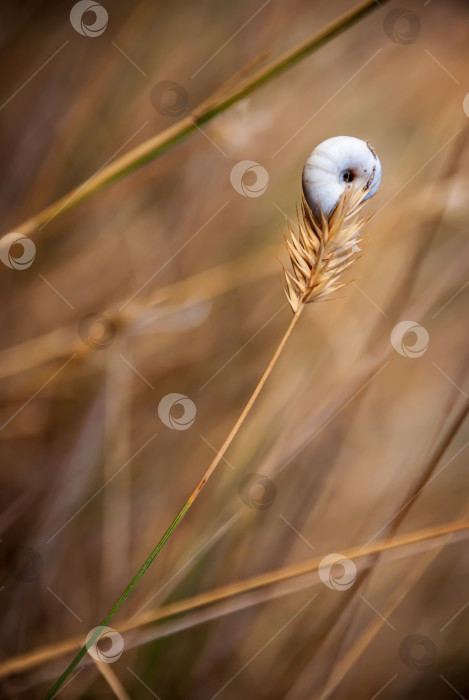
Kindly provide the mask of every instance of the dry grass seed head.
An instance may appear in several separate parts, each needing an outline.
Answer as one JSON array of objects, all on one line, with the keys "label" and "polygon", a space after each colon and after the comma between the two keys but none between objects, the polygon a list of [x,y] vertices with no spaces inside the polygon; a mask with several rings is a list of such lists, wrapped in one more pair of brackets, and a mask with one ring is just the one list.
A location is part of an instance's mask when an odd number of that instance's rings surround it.
[{"label": "dry grass seed head", "polygon": [[297,211],[298,231],[297,236],[287,220],[289,236],[284,236],[292,267],[293,274],[284,267],[286,284],[285,293],[292,309],[295,313],[303,304],[322,299],[346,285],[350,280],[338,281],[343,273],[350,268],[359,257],[359,233],[367,219],[359,215],[364,204],[365,190],[351,188],[343,193],[331,215],[326,219],[322,213],[320,222],[316,220],[303,195],[301,205],[301,211]]}]

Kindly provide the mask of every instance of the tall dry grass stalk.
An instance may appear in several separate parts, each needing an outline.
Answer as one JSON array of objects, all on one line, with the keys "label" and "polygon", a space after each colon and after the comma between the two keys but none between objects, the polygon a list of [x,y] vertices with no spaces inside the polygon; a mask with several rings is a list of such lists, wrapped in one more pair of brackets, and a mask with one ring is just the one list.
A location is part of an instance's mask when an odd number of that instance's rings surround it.
[{"label": "tall dry grass stalk", "polygon": [[[367,241],[360,282],[346,289],[347,301],[314,306],[291,340],[294,344],[226,454],[237,470],[221,462],[199,505],[111,623],[125,637],[125,656],[111,667],[133,699],[148,694],[206,699],[235,677],[222,696],[234,700],[241,694],[296,700],[321,694],[372,698],[395,670],[401,678],[381,696],[447,698],[449,687],[428,687],[441,671],[464,696],[464,609],[442,636],[437,630],[463,606],[467,572],[458,535],[417,585],[406,575],[415,569],[411,560],[442,537],[376,558],[371,552],[386,544],[391,515],[405,535],[454,520],[463,496],[465,438],[456,435],[447,458],[430,475],[421,459],[435,446],[458,390],[468,393],[461,320],[467,298],[464,231],[467,220],[467,134],[463,131],[462,84],[468,49],[460,30],[468,16],[461,3],[410,3],[392,36],[382,23],[397,11],[370,0],[368,17],[328,44],[324,30],[336,13],[328,3],[264,8],[247,27],[249,2],[215,16],[188,2],[184,13],[155,11],[155,3],[142,0],[131,9],[109,6],[109,28],[100,39],[79,37],[70,29],[66,8],[49,8],[47,37],[41,29],[41,0],[34,13],[8,12],[2,48],[7,57],[3,96],[9,99],[64,40],[71,40],[60,59],[51,61],[4,109],[3,159],[12,165],[2,195],[5,230],[29,219],[39,255],[30,272],[2,271],[4,332],[0,361],[4,421],[9,421],[2,435],[4,474],[2,533],[5,577],[0,696],[42,697],[83,644],[86,633],[123,590],[228,434],[289,322],[279,288],[264,277],[277,269],[278,248],[242,262],[242,256],[268,243],[279,210],[295,200],[292,172],[314,133],[319,140],[333,133],[367,133],[386,161],[387,191],[379,206],[377,235]],[[368,627],[373,615],[358,597],[363,593],[384,614],[401,587],[410,591],[393,613],[398,637],[419,630],[438,640],[438,663],[425,674],[403,667],[397,653],[397,636]],[[58,216],[97,190],[96,169],[149,118],[150,126],[122,151],[130,165],[138,141],[150,159],[166,156],[143,170],[143,159],[121,175],[134,174],[47,227],[30,215]],[[316,575],[298,575],[309,554],[305,540],[322,553],[339,551],[356,561],[360,574],[350,594],[324,589]],[[236,200],[226,174],[240,156],[275,166],[266,197]],[[178,391],[199,399],[196,427],[182,435],[155,425],[157,401],[167,392]],[[70,697],[116,693],[114,679],[87,654],[64,684]],[[150,86],[166,77],[190,86],[191,108],[173,122],[149,103]],[[427,353],[420,359],[402,358],[388,340],[392,326],[404,318],[423,324],[431,336]],[[259,512],[237,496],[238,469],[276,479],[277,497],[272,507]],[[111,348],[96,353],[77,336],[77,324],[87,312],[103,312],[118,328]],[[22,582],[8,563],[17,546],[30,545],[45,563],[37,582]],[[228,199],[236,209],[188,245],[155,283],[153,273],[188,241],[186,234]],[[158,319],[182,302],[196,300],[212,297],[196,326],[185,322],[185,311],[161,323]],[[107,439],[118,405],[128,439],[120,457],[109,452]],[[284,623],[317,581],[318,607],[283,631]],[[243,30],[193,82],[188,75],[241,26]],[[410,47],[397,42],[411,17],[421,20],[421,34]],[[202,395],[200,385],[239,347],[230,369]],[[121,365],[119,386],[107,388],[116,362],[125,351],[140,375]],[[313,55],[305,44],[318,29],[325,53]],[[70,527],[47,548],[44,541],[73,516]],[[44,584],[84,621],[82,628]],[[401,80],[409,69],[419,74],[419,84]],[[404,504],[421,483],[426,487],[408,508]],[[371,539],[366,560],[353,549]],[[289,141],[280,158],[271,162],[272,150]],[[61,374],[55,372],[75,351],[79,354]],[[132,617],[151,598],[153,611]],[[126,301],[148,277],[146,292]],[[289,46],[292,70],[286,73],[285,51]],[[283,304],[270,328],[264,321]],[[361,586],[371,566],[368,594]],[[142,450],[158,429],[157,444]],[[106,487],[106,477],[116,473],[115,486]],[[249,60],[231,83],[224,80]],[[217,448],[210,455],[202,434]],[[251,85],[250,98],[234,104]],[[295,304],[301,291],[291,279]],[[201,167],[207,176],[201,200]],[[175,48],[193,45],[190,56]],[[404,539],[392,532],[392,546]]]},{"label": "tall dry grass stalk", "polygon": [[[339,653],[336,662],[327,677],[320,695],[320,700],[326,700],[358,659],[381,628],[384,622],[398,606],[435,557],[437,553],[425,552],[408,575],[401,581],[399,586],[392,594],[382,615],[361,633],[348,650]],[[456,436],[468,414],[469,408],[469,401],[466,397],[458,406],[448,425],[445,425],[441,435],[425,461],[421,472],[408,492],[402,499],[402,504],[397,506],[396,511],[390,521],[383,526],[385,545],[390,546],[399,539],[396,535],[400,526],[424,488],[430,481],[439,463]],[[370,580],[379,563],[386,548],[373,553],[370,558],[369,566],[362,577],[360,585],[346,606],[350,608],[353,601],[357,603],[359,597],[368,593]],[[356,605],[349,613],[347,620],[347,628],[353,628],[358,609]],[[458,516],[456,523],[467,519],[467,506],[465,505]],[[342,616],[337,615],[337,628],[343,623]],[[450,539],[446,538],[439,547],[437,552],[441,550]],[[362,550],[366,550],[370,542]]]},{"label": "tall dry grass stalk", "polygon": [[[258,602],[312,585],[309,576],[318,570],[322,557],[315,557],[309,560],[238,581],[164,605],[150,611],[141,613],[126,623],[116,624],[116,630],[120,633],[134,631],[154,623],[159,623],[176,618],[178,622],[186,616],[202,610],[207,611],[219,604],[229,601],[235,601],[255,592],[263,593]],[[462,519],[453,522],[384,540],[362,547],[342,548],[344,556],[359,563],[360,569],[366,570],[376,565],[373,555],[391,553],[400,558],[424,552],[439,547],[441,539],[452,536],[455,541],[468,538],[469,521]],[[28,670],[56,659],[80,648],[81,644],[81,637],[74,637],[27,652],[0,662],[0,678]],[[290,583],[299,581],[292,590]],[[287,588],[278,588],[283,584],[290,584]],[[254,604],[249,598],[246,606]],[[132,646],[140,644],[138,638]],[[159,637],[155,628],[154,638]]]},{"label": "tall dry grass stalk", "polygon": [[365,0],[305,40],[276,58],[234,87],[223,86],[201,104],[194,108],[190,114],[176,123],[101,169],[97,173],[52,204],[22,223],[15,227],[15,231],[27,235],[41,231],[45,225],[81,202],[117,180],[133,172],[159,156],[191,134],[197,131],[198,125],[206,124],[224,111],[323,46],[388,1]]},{"label": "tall dry grass stalk", "polygon": [[364,203],[365,188],[348,186],[344,190],[335,207],[327,218],[321,213],[320,221],[316,220],[307,202],[303,197],[298,221],[299,231],[297,238],[289,225],[290,238],[286,242],[293,270],[293,274],[284,269],[287,287],[286,294],[293,312],[293,317],[264,372],[241,413],[220,449],[180,510],[147,559],[97,628],[94,634],[80,650],[46,697],[52,698],[87,652],[88,648],[99,639],[100,628],[107,625],[122,605],[190,509],[219,464],[249,414],[300,317],[306,304],[322,299],[343,287],[348,282],[340,279],[343,273],[349,269],[358,257],[359,230],[365,221],[359,216]]}]

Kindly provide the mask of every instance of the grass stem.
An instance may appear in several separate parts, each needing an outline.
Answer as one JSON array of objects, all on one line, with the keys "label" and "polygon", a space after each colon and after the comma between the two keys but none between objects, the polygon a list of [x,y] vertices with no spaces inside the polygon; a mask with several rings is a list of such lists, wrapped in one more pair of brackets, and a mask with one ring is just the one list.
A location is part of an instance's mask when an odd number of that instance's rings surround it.
[{"label": "grass stem", "polygon": [[[255,72],[227,93],[219,90],[175,124],[149,139],[101,169],[97,173],[65,195],[23,223],[15,227],[14,231],[27,235],[37,232],[54,219],[113,182],[134,171],[161,155],[167,150],[197,130],[197,126],[207,123],[234,104],[238,102],[342,33],[379,7],[375,0],[365,0],[322,29]],[[388,1],[382,0],[381,5]]]},{"label": "grass stem", "polygon": [[272,371],[304,308],[304,304],[300,304],[262,376],[237,420],[221,447],[198,483],[183,506],[148,557],[100,624],[95,633],[86,644],[82,647],[46,696],[47,700],[54,696],[87,652],[88,648],[94,644],[99,636],[99,628],[107,625],[120,608],[171,536],[185,516],[203,489],[208,480],[215,470],[250,412],[263,387]]}]

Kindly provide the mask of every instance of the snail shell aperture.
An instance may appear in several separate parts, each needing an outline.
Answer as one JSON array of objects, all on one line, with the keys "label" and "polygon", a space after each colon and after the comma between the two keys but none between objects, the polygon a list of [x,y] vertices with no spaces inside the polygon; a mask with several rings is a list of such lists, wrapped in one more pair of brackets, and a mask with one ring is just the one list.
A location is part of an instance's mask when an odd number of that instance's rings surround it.
[{"label": "snail shell aperture", "polygon": [[367,142],[357,138],[348,136],[336,136],[328,139],[319,144],[311,153],[304,166],[302,180],[304,196],[315,218],[320,221],[322,212],[326,218],[330,216],[338,203],[341,196],[346,189],[362,189],[366,192],[363,201],[375,194],[381,182],[381,164],[374,150]]}]

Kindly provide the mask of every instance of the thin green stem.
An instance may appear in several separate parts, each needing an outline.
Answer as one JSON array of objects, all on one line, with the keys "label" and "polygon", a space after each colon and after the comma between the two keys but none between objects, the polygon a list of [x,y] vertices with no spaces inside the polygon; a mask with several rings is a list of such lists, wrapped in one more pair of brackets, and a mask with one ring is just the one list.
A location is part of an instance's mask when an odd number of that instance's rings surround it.
[{"label": "thin green stem", "polygon": [[46,696],[47,700],[54,697],[67,678],[87,652],[90,647],[96,642],[100,635],[100,628],[107,625],[125,601],[187,513],[222,459],[224,455],[249,413],[274,367],[304,308],[304,304],[300,304],[261,378],[255,388],[238,419],[213,460],[183,506],[148,557],[115,603],[104,618],[92,636],[76,655]]},{"label": "thin green stem", "polygon": [[53,698],[54,696],[70,674],[85,655],[90,647],[96,642],[100,635],[100,627],[106,626],[127,598],[142,577],[171,535],[184,517],[191,504],[188,500],[159,541],[158,543],[116,602],[106,615],[93,635],[88,641],[80,650],[67,668],[56,682],[47,695],[46,699]]},{"label": "thin green stem", "polygon": [[[226,95],[220,90],[192,111],[192,113],[167,129],[141,144],[99,171],[93,176],[61,198],[15,228],[16,232],[28,235],[41,230],[51,221],[98,191],[156,158],[196,130],[197,126],[209,122],[215,117],[318,49],[362,19],[380,6],[373,0],[366,0],[321,30],[254,73]],[[381,5],[388,1],[382,0]]]},{"label": "thin green stem", "polygon": [[[375,0],[367,0],[316,35],[268,65],[246,80],[235,90],[227,96],[206,102],[191,115],[161,134],[146,142],[101,171],[94,177],[17,229],[26,234],[38,228],[111,182],[134,170],[162,153],[196,128],[196,123],[203,124],[269,80],[330,40],[372,11],[376,5]],[[219,451],[179,512],[143,564],[87,642],[80,650],[46,696],[47,699],[53,698],[88,650],[100,637],[100,628],[106,626],[118,611],[189,510],[222,459],[226,451],[246,419],[278,359],[304,308],[303,298],[273,356],[242,412]]]}]

